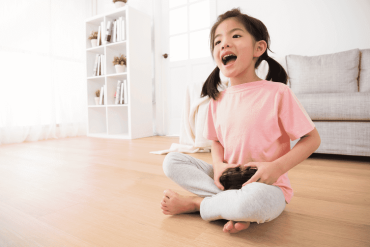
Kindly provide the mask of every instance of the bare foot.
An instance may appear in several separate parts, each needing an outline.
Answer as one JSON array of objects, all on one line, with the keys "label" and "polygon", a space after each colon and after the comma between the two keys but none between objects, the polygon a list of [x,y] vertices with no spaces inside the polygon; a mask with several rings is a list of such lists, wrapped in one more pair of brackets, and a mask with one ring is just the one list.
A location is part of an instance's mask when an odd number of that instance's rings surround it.
[{"label": "bare foot", "polygon": [[161,202],[161,208],[163,213],[167,215],[173,215],[177,214],[186,213],[196,212],[200,210],[200,204],[203,199],[203,198],[196,196],[182,196],[177,193],[172,191],[173,190],[165,190],[163,199]]},{"label": "bare foot", "polygon": [[239,222],[229,221],[224,225],[223,232],[230,233],[236,233],[243,230],[247,229],[250,225],[250,222]]}]

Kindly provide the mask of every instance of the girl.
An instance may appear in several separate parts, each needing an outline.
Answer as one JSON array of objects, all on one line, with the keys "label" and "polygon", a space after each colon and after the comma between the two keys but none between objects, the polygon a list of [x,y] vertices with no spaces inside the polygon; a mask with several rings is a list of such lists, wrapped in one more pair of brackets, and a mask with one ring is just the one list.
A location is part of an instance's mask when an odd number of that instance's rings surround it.
[{"label": "girl", "polygon": [[[224,232],[234,233],[249,227],[250,222],[261,223],[271,221],[280,215],[293,196],[293,192],[286,172],[307,158],[319,147],[321,140],[313,123],[300,103],[287,85],[287,74],[281,65],[268,56],[269,42],[269,34],[264,24],[257,19],[241,13],[239,9],[234,9],[219,16],[210,33],[211,52],[217,66],[204,84],[201,96],[211,96],[204,135],[207,139],[212,140],[212,154],[213,166],[203,161],[182,153],[169,153],[164,160],[163,167],[165,174],[181,186],[197,196],[188,197],[182,196],[170,190],[165,190],[161,206],[164,214],[169,215],[199,211],[202,218],[208,221],[223,219],[228,220],[223,229]],[[239,166],[239,165],[258,168],[256,174],[238,190],[225,190],[218,179],[226,168]],[[266,80],[260,79],[255,72],[262,60],[266,60],[269,66],[269,70]],[[217,88],[221,82],[219,75],[220,69],[226,77],[230,78],[230,87],[220,93]],[[290,151],[290,140],[301,139]]]}]

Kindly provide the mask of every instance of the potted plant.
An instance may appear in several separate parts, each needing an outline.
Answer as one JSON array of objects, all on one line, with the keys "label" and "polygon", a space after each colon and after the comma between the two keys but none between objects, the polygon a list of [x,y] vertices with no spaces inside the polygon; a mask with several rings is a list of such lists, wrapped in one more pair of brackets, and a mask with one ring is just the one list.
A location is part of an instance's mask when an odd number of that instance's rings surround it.
[{"label": "potted plant", "polygon": [[98,32],[91,31],[90,36],[87,38],[91,40],[92,47],[96,47],[97,45],[97,40]]},{"label": "potted plant", "polygon": [[126,56],[122,55],[119,57],[114,57],[113,63],[114,67],[115,65],[116,73],[122,73],[126,70],[125,69],[127,62]]},{"label": "potted plant", "polygon": [[125,5],[127,2],[127,0],[113,0],[113,3],[115,3],[115,7],[118,8],[125,6]]},{"label": "potted plant", "polygon": [[99,105],[100,95],[100,90],[97,90],[95,93],[96,98],[95,96],[94,100],[95,98],[95,104],[98,105]]}]

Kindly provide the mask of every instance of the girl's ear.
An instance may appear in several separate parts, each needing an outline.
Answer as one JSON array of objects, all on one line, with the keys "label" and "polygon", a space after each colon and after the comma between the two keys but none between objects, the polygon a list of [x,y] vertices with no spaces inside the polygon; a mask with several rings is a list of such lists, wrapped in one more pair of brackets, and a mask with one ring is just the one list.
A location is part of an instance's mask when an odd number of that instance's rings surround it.
[{"label": "girl's ear", "polygon": [[257,42],[256,41],[255,46],[254,57],[260,57],[265,52],[267,48],[267,45],[266,41],[262,40],[261,40]]}]

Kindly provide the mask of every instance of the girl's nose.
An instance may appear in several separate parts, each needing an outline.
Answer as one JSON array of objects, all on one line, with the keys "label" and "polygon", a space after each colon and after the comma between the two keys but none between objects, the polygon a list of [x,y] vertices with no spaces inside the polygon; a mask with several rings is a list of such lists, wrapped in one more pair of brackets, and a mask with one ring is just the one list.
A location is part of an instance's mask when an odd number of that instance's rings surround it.
[{"label": "girl's nose", "polygon": [[224,48],[229,47],[229,44],[225,43],[222,45],[222,49],[226,49]]}]

